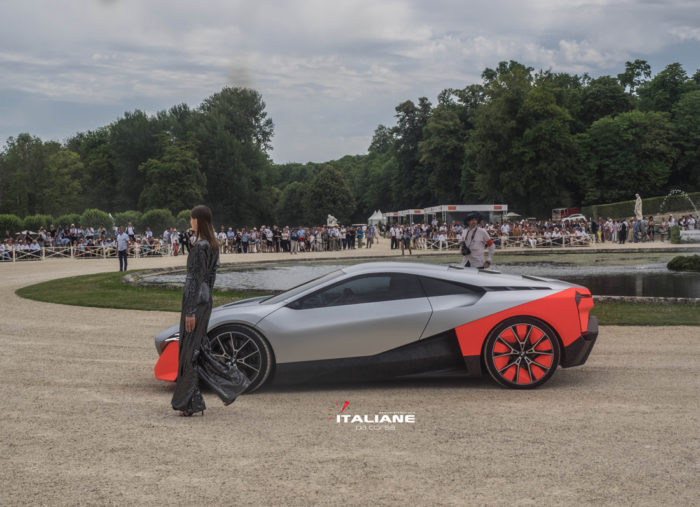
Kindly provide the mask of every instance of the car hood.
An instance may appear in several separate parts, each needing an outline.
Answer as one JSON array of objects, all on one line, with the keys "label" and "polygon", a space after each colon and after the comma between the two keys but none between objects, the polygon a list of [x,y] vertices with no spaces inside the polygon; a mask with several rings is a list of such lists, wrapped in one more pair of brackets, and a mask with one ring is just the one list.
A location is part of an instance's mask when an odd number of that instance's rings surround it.
[{"label": "car hood", "polygon": [[[270,296],[261,296],[232,302],[212,309],[212,312],[209,320],[208,331],[218,326],[223,322],[230,323],[239,323],[251,326],[255,326],[260,320],[278,308],[282,304],[262,305],[259,303]],[[179,339],[179,331],[180,325],[177,323],[172,326],[162,331],[155,336],[155,346],[159,356],[168,343]]]}]

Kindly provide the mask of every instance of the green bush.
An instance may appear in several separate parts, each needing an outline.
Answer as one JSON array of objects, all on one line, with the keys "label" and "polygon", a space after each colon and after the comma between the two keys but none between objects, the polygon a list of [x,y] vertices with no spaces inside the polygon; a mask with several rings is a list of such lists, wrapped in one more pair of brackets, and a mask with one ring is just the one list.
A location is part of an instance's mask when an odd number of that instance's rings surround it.
[{"label": "green bush", "polygon": [[135,229],[139,226],[141,220],[142,214],[140,211],[130,210],[114,214],[114,225],[118,227],[119,226],[123,226],[125,229],[130,221]]},{"label": "green bush", "polygon": [[175,226],[176,220],[172,213],[166,209],[152,209],[143,214],[140,221],[141,230],[145,232],[146,227],[150,227],[152,232],[159,237],[166,228]]},{"label": "green bush", "polygon": [[80,214],[66,214],[55,218],[54,225],[58,228],[70,227],[72,223],[77,226],[80,222]]},{"label": "green bush", "polygon": [[25,217],[23,223],[23,228],[32,231],[36,232],[42,227],[48,229],[55,219],[50,215],[37,214]]},{"label": "green bush", "polygon": [[678,271],[689,271],[700,272],[700,255],[695,254],[691,256],[675,256],[672,260],[668,262],[667,267],[669,270]]},{"label": "green bush", "polygon": [[191,210],[187,209],[188,210],[183,210],[178,213],[176,219],[176,227],[180,230],[186,230],[190,228],[190,216]]},{"label": "green bush", "polygon": [[84,227],[91,226],[96,229],[103,227],[111,233],[114,225],[114,221],[111,216],[107,213],[98,209],[86,209],[80,217],[80,222]]},{"label": "green bush", "polygon": [[0,233],[4,235],[6,230],[13,235],[20,232],[23,228],[23,221],[17,216],[13,214],[0,214]]},{"label": "green bush", "polygon": [[677,244],[681,242],[680,231],[680,226],[678,225],[674,225],[676,226],[670,227],[670,232],[669,236],[671,244],[672,243]]}]

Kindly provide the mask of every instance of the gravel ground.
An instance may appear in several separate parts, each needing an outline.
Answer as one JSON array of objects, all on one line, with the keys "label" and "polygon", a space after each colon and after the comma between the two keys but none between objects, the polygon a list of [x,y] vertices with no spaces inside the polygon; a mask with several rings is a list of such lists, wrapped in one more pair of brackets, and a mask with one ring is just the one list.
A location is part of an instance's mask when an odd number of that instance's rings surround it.
[{"label": "gravel ground", "polygon": [[[378,383],[273,388],[242,397],[227,409],[211,394],[205,395],[209,408],[203,417],[179,418],[169,405],[173,384],[155,380],[152,371],[156,358],[152,335],[178,320],[174,313],[72,307],[23,300],[13,293],[19,287],[54,278],[115,269],[116,260],[53,260],[0,266],[0,378],[4,410],[0,435],[0,505],[161,505],[394,504],[445,505],[515,504],[560,505],[697,505],[700,494],[700,403],[700,332],[694,327],[604,327],[586,366],[558,371],[546,386],[536,391],[515,392],[498,388],[487,379],[438,378]],[[347,413],[373,415],[384,410],[415,413],[415,424],[375,425],[340,424],[328,419],[329,408],[349,400]],[[133,260],[133,269],[184,264],[184,258]]]}]

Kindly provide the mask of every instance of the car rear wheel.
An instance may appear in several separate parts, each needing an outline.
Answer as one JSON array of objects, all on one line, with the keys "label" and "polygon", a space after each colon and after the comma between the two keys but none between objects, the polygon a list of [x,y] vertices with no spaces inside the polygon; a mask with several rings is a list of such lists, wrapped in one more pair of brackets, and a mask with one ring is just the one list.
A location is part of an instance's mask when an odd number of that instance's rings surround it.
[{"label": "car rear wheel", "polygon": [[261,387],[271,374],[273,359],[270,347],[265,338],[253,329],[241,325],[229,324],[217,328],[209,333],[209,340],[212,352],[219,360],[225,363],[231,363],[235,362],[240,371],[250,380],[250,384],[245,392],[252,392]]},{"label": "car rear wheel", "polygon": [[529,389],[538,387],[545,383],[554,373],[559,363],[560,357],[560,347],[558,339],[552,328],[540,320],[529,317],[514,317],[501,322],[490,334],[486,342],[484,353],[484,362],[487,370],[492,378],[501,385],[509,388],[524,389]]}]

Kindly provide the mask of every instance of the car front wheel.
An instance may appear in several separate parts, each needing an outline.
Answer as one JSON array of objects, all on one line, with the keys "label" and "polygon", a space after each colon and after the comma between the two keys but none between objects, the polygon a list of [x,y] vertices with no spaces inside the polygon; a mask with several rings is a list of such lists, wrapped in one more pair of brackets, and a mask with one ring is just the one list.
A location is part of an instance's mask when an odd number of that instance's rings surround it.
[{"label": "car front wheel", "polygon": [[209,333],[209,340],[212,352],[222,363],[235,363],[240,371],[251,381],[245,392],[250,393],[261,387],[270,375],[273,363],[272,353],[269,345],[263,336],[251,328],[241,325],[229,324],[217,328]]},{"label": "car front wheel", "polygon": [[540,320],[529,317],[514,317],[501,322],[490,334],[486,342],[484,352],[484,363],[489,374],[496,382],[508,388],[529,389],[538,387],[545,383],[554,373],[559,363],[560,357],[560,345],[557,337],[552,328]]}]

